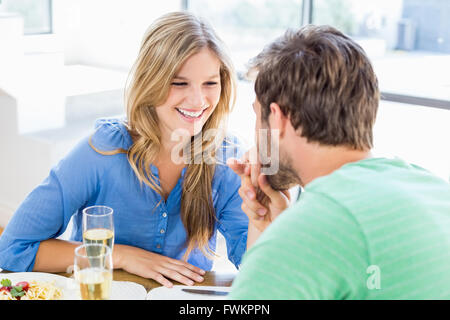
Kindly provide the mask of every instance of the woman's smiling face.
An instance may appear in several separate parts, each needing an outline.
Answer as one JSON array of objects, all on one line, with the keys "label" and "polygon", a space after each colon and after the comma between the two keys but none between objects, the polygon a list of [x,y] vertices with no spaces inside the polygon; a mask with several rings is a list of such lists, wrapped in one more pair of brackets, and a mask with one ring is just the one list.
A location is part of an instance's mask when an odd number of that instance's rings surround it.
[{"label": "woman's smiling face", "polygon": [[203,48],[197,53],[188,58],[172,80],[168,96],[164,104],[156,107],[156,111],[159,121],[160,128],[163,140],[170,139],[172,134],[176,130],[187,130],[190,136],[194,136],[200,132],[203,126],[215,109],[220,99],[221,90],[220,73],[221,62],[213,52],[207,48]]}]

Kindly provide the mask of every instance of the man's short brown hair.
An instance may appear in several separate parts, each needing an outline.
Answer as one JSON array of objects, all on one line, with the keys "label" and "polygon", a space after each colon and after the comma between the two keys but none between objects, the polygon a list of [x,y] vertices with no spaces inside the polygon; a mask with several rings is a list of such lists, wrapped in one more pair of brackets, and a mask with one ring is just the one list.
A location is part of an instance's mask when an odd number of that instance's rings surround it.
[{"label": "man's short brown hair", "polygon": [[295,31],[289,30],[282,36],[264,48],[260,54],[250,61],[250,70],[258,72],[255,84],[255,92],[261,107],[261,116],[263,121],[267,121],[270,114],[270,105],[273,101],[278,104],[285,115],[290,117],[291,124],[296,130],[300,128],[302,136],[307,138],[308,142],[317,142],[321,144],[334,146],[343,145],[359,150],[367,150],[373,147],[372,127],[375,121],[379,100],[378,82],[370,62],[364,51],[358,44],[333,27],[308,25]]}]

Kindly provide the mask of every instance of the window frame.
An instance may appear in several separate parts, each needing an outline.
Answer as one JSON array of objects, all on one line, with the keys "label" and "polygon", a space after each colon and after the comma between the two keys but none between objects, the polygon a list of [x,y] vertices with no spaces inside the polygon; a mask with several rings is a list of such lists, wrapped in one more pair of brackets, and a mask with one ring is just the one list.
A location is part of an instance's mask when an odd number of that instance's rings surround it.
[{"label": "window frame", "polygon": [[[421,106],[450,110],[450,100],[445,100],[437,99],[425,96],[395,93],[387,91],[381,91],[381,95],[380,98],[381,100]],[[301,10],[301,26],[313,23],[314,1],[316,0],[303,0],[301,8],[298,9]],[[181,0],[181,5],[183,10],[189,11],[189,6],[190,0]],[[244,72],[241,70],[237,70],[238,74]]]}]

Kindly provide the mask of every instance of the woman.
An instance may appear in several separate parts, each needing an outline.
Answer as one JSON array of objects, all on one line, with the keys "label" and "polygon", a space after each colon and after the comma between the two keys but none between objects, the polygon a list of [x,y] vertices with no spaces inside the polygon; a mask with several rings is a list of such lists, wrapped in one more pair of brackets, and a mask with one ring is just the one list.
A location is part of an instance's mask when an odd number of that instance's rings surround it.
[{"label": "woman", "polygon": [[[83,141],[52,170],[46,180],[25,199],[11,220],[0,239],[0,268],[12,271],[29,271],[60,272],[73,264],[74,249],[82,240],[82,211],[85,207],[97,204],[114,208],[115,242],[113,253],[114,267],[154,280],[166,286],[172,286],[170,279],[189,285],[203,280],[202,275],[212,267],[211,257],[215,246],[215,237],[217,229],[225,236],[229,258],[237,267],[246,248],[248,219],[241,209],[242,202],[237,192],[241,181],[225,164],[230,144],[224,141],[224,122],[234,101],[234,82],[233,69],[221,43],[211,28],[193,15],[186,13],[170,13],[161,17],[151,25],[145,36],[126,91],[127,120],[105,119],[97,121],[95,133]],[[71,218],[73,222],[72,242],[57,239],[65,230]]]}]

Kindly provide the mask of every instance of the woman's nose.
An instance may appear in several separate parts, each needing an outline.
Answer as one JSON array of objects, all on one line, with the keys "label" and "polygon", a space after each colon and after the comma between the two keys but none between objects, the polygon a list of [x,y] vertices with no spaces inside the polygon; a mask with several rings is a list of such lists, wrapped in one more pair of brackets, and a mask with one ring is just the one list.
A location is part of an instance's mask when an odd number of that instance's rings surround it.
[{"label": "woman's nose", "polygon": [[204,107],[206,103],[206,99],[204,94],[202,88],[193,87],[190,91],[187,96],[186,101],[189,105],[184,107],[199,108]]}]

